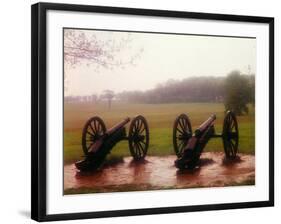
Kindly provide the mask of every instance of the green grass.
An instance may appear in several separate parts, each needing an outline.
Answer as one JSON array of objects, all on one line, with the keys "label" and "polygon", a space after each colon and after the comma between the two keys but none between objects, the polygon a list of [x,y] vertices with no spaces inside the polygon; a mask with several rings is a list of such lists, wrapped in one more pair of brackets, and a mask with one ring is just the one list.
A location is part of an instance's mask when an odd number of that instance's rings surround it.
[{"label": "green grass", "polygon": [[[143,115],[147,120],[149,124],[150,134],[150,145],[148,154],[161,156],[174,154],[172,143],[172,129],[174,121],[179,114],[186,113],[191,120],[193,131],[212,114],[216,114],[217,118],[215,125],[216,132],[221,132],[224,115],[224,108],[223,104],[217,103],[193,103],[171,104],[129,104],[113,103],[111,110],[108,110],[106,104],[72,104],[69,103],[64,105],[64,163],[71,163],[81,159],[83,155],[81,143],[82,129],[86,121],[93,116],[100,116],[104,121],[108,128],[119,122],[126,117],[133,117],[139,114]],[[250,108],[250,113],[246,116],[242,116],[238,117],[240,141],[239,144],[239,152],[254,154],[255,144],[254,136],[255,132],[255,118],[253,108]],[[111,156],[121,157],[130,155],[127,141],[122,141],[116,145],[112,151]],[[221,139],[212,139],[206,146],[205,151],[223,151],[223,147]],[[129,125],[127,125],[127,131]]]}]

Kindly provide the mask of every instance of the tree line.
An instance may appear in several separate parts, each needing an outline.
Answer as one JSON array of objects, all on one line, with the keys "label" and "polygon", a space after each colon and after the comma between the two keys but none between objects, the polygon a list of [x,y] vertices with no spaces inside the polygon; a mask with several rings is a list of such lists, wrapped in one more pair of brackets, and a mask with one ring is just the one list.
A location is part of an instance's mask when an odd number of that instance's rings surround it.
[{"label": "tree line", "polygon": [[[123,91],[115,96],[122,101],[138,103],[171,103],[194,102],[224,102],[227,111],[229,109],[235,110],[239,114],[248,111],[246,106],[249,102],[254,104],[255,86],[255,75],[244,75],[237,71],[233,71],[225,77],[216,77],[212,76],[206,77],[193,77],[180,80],[169,80],[166,82],[158,85],[153,89],[146,91]],[[239,110],[234,108],[239,107]]]},{"label": "tree line", "polygon": [[125,91],[118,94],[117,96],[120,100],[129,102],[148,103],[169,103],[192,102],[211,102],[222,101],[223,93],[223,86],[224,78],[219,77],[193,77],[180,80],[169,80],[165,83],[159,84],[154,88],[150,90],[144,91]]},{"label": "tree line", "polygon": [[154,88],[144,91],[139,90],[133,91],[124,91],[119,93],[115,93],[111,90],[106,90],[99,96],[94,94],[89,96],[69,96],[65,97],[65,102],[89,102],[98,103],[98,101],[107,101],[110,110],[112,100],[130,103],[143,103],[150,104],[173,103],[205,102],[220,102],[225,104],[225,110],[233,110],[238,116],[244,113],[248,113],[248,108],[247,106],[249,103],[254,104],[255,100],[255,76],[242,74],[238,71],[232,71],[225,77],[216,77],[212,76],[206,77],[196,77],[186,78],[182,80],[169,80],[163,83],[159,84]]}]

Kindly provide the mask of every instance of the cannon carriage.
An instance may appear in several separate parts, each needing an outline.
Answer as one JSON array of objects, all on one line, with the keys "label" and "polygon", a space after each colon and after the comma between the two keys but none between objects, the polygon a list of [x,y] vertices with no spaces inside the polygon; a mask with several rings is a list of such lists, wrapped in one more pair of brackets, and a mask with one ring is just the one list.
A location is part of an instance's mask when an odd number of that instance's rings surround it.
[{"label": "cannon carriage", "polygon": [[191,169],[195,168],[198,163],[201,154],[204,148],[208,142],[211,138],[220,138],[222,139],[225,155],[227,159],[235,159],[237,154],[239,140],[238,125],[236,117],[234,113],[228,110],[224,119],[222,133],[216,133],[215,130],[214,123],[216,119],[216,115],[211,116],[204,122],[192,133],[192,127],[189,118],[186,114],[182,114],[178,116],[174,123],[173,132],[173,142],[174,150],[178,158],[175,162],[175,166],[180,169],[184,169],[186,168]]},{"label": "cannon carriage", "polygon": [[98,169],[102,164],[105,161],[106,157],[117,143],[123,140],[127,140],[130,152],[134,160],[138,161],[144,159],[147,153],[148,148],[149,144],[149,131],[148,124],[146,120],[143,116],[139,115],[132,119],[129,127],[129,131],[127,136],[125,125],[129,123],[131,119],[127,118],[122,121],[111,128],[107,130],[105,124],[101,118],[96,116],[89,119],[86,123],[83,129],[82,134],[82,148],[86,159],[84,159],[75,163],[76,168],[82,171]]}]

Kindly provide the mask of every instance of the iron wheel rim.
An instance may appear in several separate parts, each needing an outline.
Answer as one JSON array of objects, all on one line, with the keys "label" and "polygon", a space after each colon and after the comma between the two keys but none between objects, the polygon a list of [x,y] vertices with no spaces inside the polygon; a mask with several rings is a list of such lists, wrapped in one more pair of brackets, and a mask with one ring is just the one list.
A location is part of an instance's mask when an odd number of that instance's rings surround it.
[{"label": "iron wheel rim", "polygon": [[91,118],[86,122],[86,123],[83,129],[82,134],[82,146],[84,154],[84,155],[88,155],[88,153],[89,149],[93,146],[95,142],[101,138],[106,132],[106,128],[105,124],[101,118],[96,116]]},{"label": "iron wheel rim", "polygon": [[239,139],[238,124],[237,119],[234,113],[230,111],[228,111],[224,119],[223,128],[223,142],[225,154],[227,159],[235,159],[238,151]]},{"label": "iron wheel rim", "polygon": [[174,150],[178,158],[180,158],[181,157],[186,146],[189,140],[192,136],[192,130],[191,123],[189,118],[186,114],[182,114],[178,116],[174,123],[173,130],[173,142]]},{"label": "iron wheel rim", "polygon": [[130,152],[134,160],[139,160],[144,159],[147,153],[149,145],[149,131],[148,124],[146,120],[143,116],[139,115],[132,120],[132,121],[130,125],[129,130],[128,140]]}]

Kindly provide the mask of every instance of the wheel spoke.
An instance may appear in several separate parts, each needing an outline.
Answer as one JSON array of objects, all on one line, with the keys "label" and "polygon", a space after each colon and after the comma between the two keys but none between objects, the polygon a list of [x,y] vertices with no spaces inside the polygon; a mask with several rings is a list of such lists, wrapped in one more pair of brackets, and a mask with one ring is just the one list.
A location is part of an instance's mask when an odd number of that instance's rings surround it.
[{"label": "wheel spoke", "polygon": [[134,126],[134,133],[138,132],[137,131],[138,124],[138,120],[136,120]]},{"label": "wheel spoke", "polygon": [[100,131],[100,123],[98,121],[96,124],[96,132],[99,133]]},{"label": "wheel spoke", "polygon": [[232,119],[231,127],[231,131],[235,126],[235,122],[234,119]]},{"label": "wheel spoke", "polygon": [[92,136],[94,137],[94,134],[93,134],[87,130],[87,133]]},{"label": "wheel spoke", "polygon": [[145,146],[146,144],[146,142],[144,140],[140,140],[140,142],[144,144]]},{"label": "wheel spoke", "polygon": [[139,146],[136,142],[135,144],[137,151],[136,149],[137,154],[136,152],[138,159],[141,155],[141,154]]},{"label": "wheel spoke", "polygon": [[138,124],[139,120],[136,120],[133,127],[133,133],[136,133],[137,131]]},{"label": "wheel spoke", "polygon": [[141,134],[144,132],[145,128],[145,126],[143,125],[141,130],[138,132]]},{"label": "wheel spoke", "polygon": [[181,146],[183,143],[182,139],[180,142],[179,140],[178,147],[182,147]]},{"label": "wheel spoke", "polygon": [[141,128],[142,130],[143,124],[140,120],[140,123],[138,129],[138,133],[140,133]]},{"label": "wheel spoke", "polygon": [[90,122],[94,124],[94,129],[95,131],[93,132],[97,133],[98,130],[96,124],[96,120],[92,121],[94,122]]},{"label": "wheel spoke", "polygon": [[184,132],[185,130],[185,128],[184,119],[181,119],[180,122],[181,127]]},{"label": "wheel spoke", "polygon": [[139,131],[139,130],[142,124],[141,120],[138,120],[137,131],[138,133]]},{"label": "wheel spoke", "polygon": [[95,132],[90,129],[92,128],[89,128],[90,124],[87,128],[87,130],[90,134],[91,132],[91,135],[95,135]]},{"label": "wheel spoke", "polygon": [[177,128],[176,130],[182,134],[184,134],[184,131]]},{"label": "wheel spoke", "polygon": [[88,137],[90,134],[90,136],[94,136],[95,134],[90,131],[90,129],[87,129],[86,133]]},{"label": "wheel spoke", "polygon": [[180,154],[181,156],[185,148],[186,144],[184,143],[183,143],[181,148],[180,150]]},{"label": "wheel spoke", "polygon": [[234,146],[232,142],[231,141],[229,142],[231,146],[231,153],[233,157],[234,155]]},{"label": "wheel spoke", "polygon": [[142,124],[141,120],[138,120],[137,131],[138,133]]},{"label": "wheel spoke", "polygon": [[180,149],[181,152],[182,147],[183,149],[184,141],[180,141],[179,146],[178,144],[178,148]]},{"label": "wheel spoke", "polygon": [[143,155],[144,153],[144,149],[140,142],[137,143],[142,152]]},{"label": "wheel spoke", "polygon": [[186,120],[185,119],[181,119],[181,122],[183,126],[183,127],[185,131],[186,124]]},{"label": "wheel spoke", "polygon": [[237,148],[237,141],[233,141],[233,140],[234,139],[230,140],[233,146],[234,150]]},{"label": "wheel spoke", "polygon": [[91,122],[89,125],[91,130],[92,130],[92,132],[95,136],[96,133],[92,126]]},{"label": "wheel spoke", "polygon": [[94,143],[91,143],[87,148],[88,151],[92,146]]},{"label": "wheel spoke", "polygon": [[182,128],[180,129],[183,130],[183,125],[182,127],[181,119],[179,119],[178,122],[178,127]]}]

